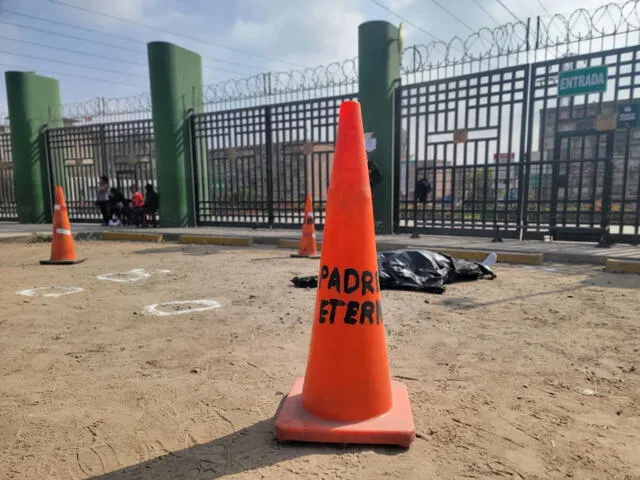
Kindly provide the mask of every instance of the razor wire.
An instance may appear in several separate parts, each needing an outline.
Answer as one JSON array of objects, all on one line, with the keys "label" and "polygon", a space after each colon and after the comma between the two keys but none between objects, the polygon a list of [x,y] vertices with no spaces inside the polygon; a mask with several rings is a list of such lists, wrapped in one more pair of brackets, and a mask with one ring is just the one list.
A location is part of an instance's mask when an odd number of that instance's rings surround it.
[{"label": "razor wire", "polygon": [[[454,36],[449,42],[436,41],[409,46],[403,49],[401,67],[402,76],[410,82],[418,75],[448,76],[463,73],[466,66],[479,70],[544,59],[573,55],[585,49],[594,51],[618,47],[620,37],[625,45],[637,44],[640,40],[631,35],[640,31],[640,0],[628,0],[623,3],[609,3],[591,11],[581,8],[567,14],[557,14],[547,17],[539,16],[520,22],[511,22],[492,28],[483,28],[465,37]],[[301,70],[261,73],[243,78],[234,78],[213,83],[193,91],[192,98],[184,99],[196,109],[240,108],[272,103],[280,103],[345,94],[356,94],[358,86],[358,56],[344,60]],[[151,95],[147,92],[121,98],[94,98],[88,101],[51,107],[50,117],[69,119],[81,123],[94,123],[111,119],[134,120],[151,118]]]}]

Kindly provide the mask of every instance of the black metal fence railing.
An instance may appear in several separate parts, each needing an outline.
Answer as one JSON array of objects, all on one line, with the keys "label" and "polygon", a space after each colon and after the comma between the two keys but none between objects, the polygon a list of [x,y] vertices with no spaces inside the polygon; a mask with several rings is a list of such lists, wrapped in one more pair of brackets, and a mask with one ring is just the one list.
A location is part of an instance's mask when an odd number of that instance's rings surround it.
[{"label": "black metal fence railing", "polygon": [[[521,164],[516,162],[524,149],[523,137],[525,130],[528,72],[525,65],[443,80],[439,80],[404,86],[397,90],[396,101],[399,116],[396,135],[399,173],[397,180],[398,202],[396,206],[397,228],[406,230],[428,232],[452,232],[463,230],[485,235],[500,225],[514,232],[518,226],[520,205],[517,186],[521,173]],[[415,182],[426,179],[431,188],[431,193],[422,203],[415,202]]]},{"label": "black metal fence railing", "polygon": [[[603,246],[617,240],[640,243],[640,45],[494,69],[397,87],[395,101],[394,203],[396,231],[506,237],[599,240]],[[317,224],[324,224],[326,200],[340,103],[358,95],[343,95],[188,115],[185,145],[190,145],[194,186],[194,203],[198,224],[294,227],[301,225],[306,194],[312,198]],[[125,191],[132,184],[156,183],[156,163],[152,119],[48,129],[45,134],[51,177],[65,187],[71,220],[98,222],[101,216],[94,203],[100,175],[108,175],[112,184]],[[9,157],[8,135],[0,135],[0,219],[14,218],[16,213]],[[603,76],[603,87],[586,92],[561,92],[561,77],[595,69]],[[417,182],[428,183],[429,193],[418,199]]]},{"label": "black metal fence railing", "polygon": [[[613,237],[637,242],[640,224],[640,129],[635,125],[624,124],[616,119],[619,111],[640,101],[640,78],[637,74],[640,57],[640,48],[636,46],[569,57],[533,64],[531,68],[531,85],[529,108],[527,151],[528,158],[525,190],[524,228],[533,235],[540,235],[549,230],[559,239],[599,239],[607,228]],[[582,95],[558,96],[559,72],[607,66],[606,91]],[[604,124],[609,120],[617,124],[614,131]]]},{"label": "black metal fence railing", "polygon": [[117,188],[126,196],[131,185],[136,185],[140,190],[148,183],[156,185],[156,164],[153,125],[152,120],[140,120],[49,129],[45,133],[52,180],[56,184],[64,187],[69,216],[72,221],[91,222],[103,221],[100,212],[95,204],[100,177],[105,175],[109,178],[110,186]]},{"label": "black metal fence railing", "polygon": [[0,132],[0,220],[7,221],[16,221],[18,217],[13,174],[13,167],[11,147],[11,140],[10,133],[6,132]]},{"label": "black metal fence railing", "polygon": [[[567,57],[440,80],[401,86],[396,92],[396,229],[401,232],[443,233],[539,238],[549,235],[556,239],[598,240],[604,246],[615,240],[640,242],[640,109],[640,77],[637,73],[640,62],[640,46]],[[559,91],[560,72],[596,68],[603,72],[607,69],[603,88],[584,93]],[[430,194],[419,201],[415,192],[416,181],[429,182]],[[638,122],[620,122],[618,117],[624,109],[638,113]]]},{"label": "black metal fence railing", "polygon": [[311,196],[317,221],[323,223],[329,176],[332,161],[338,110],[341,102],[353,96],[346,95],[296,102],[193,115],[191,129],[195,160],[198,219],[200,224],[262,225],[298,228],[302,220],[306,194]]}]

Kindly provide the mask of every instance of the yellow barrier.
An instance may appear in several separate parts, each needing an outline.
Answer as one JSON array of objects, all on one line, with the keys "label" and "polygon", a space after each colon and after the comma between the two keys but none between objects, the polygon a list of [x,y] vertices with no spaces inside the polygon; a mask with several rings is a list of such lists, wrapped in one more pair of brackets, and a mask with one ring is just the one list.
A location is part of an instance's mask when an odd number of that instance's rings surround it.
[{"label": "yellow barrier", "polygon": [[[528,253],[506,252],[496,252],[497,256],[497,261],[501,263],[505,263],[527,265],[542,265],[543,261],[543,255],[540,253]],[[457,258],[480,262],[484,260],[489,253],[485,251],[465,250],[439,249],[437,251],[444,254]]]},{"label": "yellow barrier", "polygon": [[103,232],[102,236],[102,240],[127,241],[154,242],[161,242],[163,239],[163,235],[158,233],[141,233],[133,232],[120,231],[116,232]]},{"label": "yellow barrier", "polygon": [[249,246],[253,245],[253,239],[249,237],[228,237],[212,236],[190,235],[181,235],[179,238],[179,242],[188,244],[211,245],[240,246]]},{"label": "yellow barrier", "polygon": [[636,261],[613,259],[608,259],[605,267],[605,271],[613,273],[627,273],[640,274],[640,261]]}]

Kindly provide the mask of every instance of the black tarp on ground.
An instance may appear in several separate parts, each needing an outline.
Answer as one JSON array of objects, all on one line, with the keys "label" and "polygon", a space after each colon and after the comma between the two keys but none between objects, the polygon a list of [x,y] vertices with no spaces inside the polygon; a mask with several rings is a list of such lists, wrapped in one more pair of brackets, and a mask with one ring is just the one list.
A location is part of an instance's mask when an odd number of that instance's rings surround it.
[{"label": "black tarp on ground", "polygon": [[[485,278],[493,280],[496,276],[488,265],[481,263],[458,259],[445,255],[426,250],[405,249],[378,253],[378,268],[381,288],[420,291],[432,293],[444,293],[445,285],[456,282],[476,280]],[[317,288],[318,276],[295,277],[291,280],[296,288]]]}]

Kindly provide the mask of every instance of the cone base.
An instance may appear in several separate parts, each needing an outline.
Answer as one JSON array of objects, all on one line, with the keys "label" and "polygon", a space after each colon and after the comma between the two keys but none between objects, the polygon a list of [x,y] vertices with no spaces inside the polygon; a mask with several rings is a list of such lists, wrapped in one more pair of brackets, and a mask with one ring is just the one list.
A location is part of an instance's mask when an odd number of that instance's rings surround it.
[{"label": "cone base", "polygon": [[392,407],[387,413],[367,420],[355,422],[341,422],[318,418],[307,411],[302,404],[302,394],[304,378],[297,378],[294,383],[291,391],[284,401],[275,421],[275,435],[277,440],[282,442],[293,441],[324,443],[363,444],[371,445],[376,444],[393,445],[408,448],[415,437],[415,428],[407,389],[405,385],[399,382],[392,381]]},{"label": "cone base", "polygon": [[321,255],[317,254],[309,255],[291,254],[290,257],[295,258],[300,258],[319,259]]},{"label": "cone base", "polygon": [[83,259],[69,260],[41,260],[40,263],[42,265],[69,265],[78,264],[83,262],[87,259],[84,258]]}]

